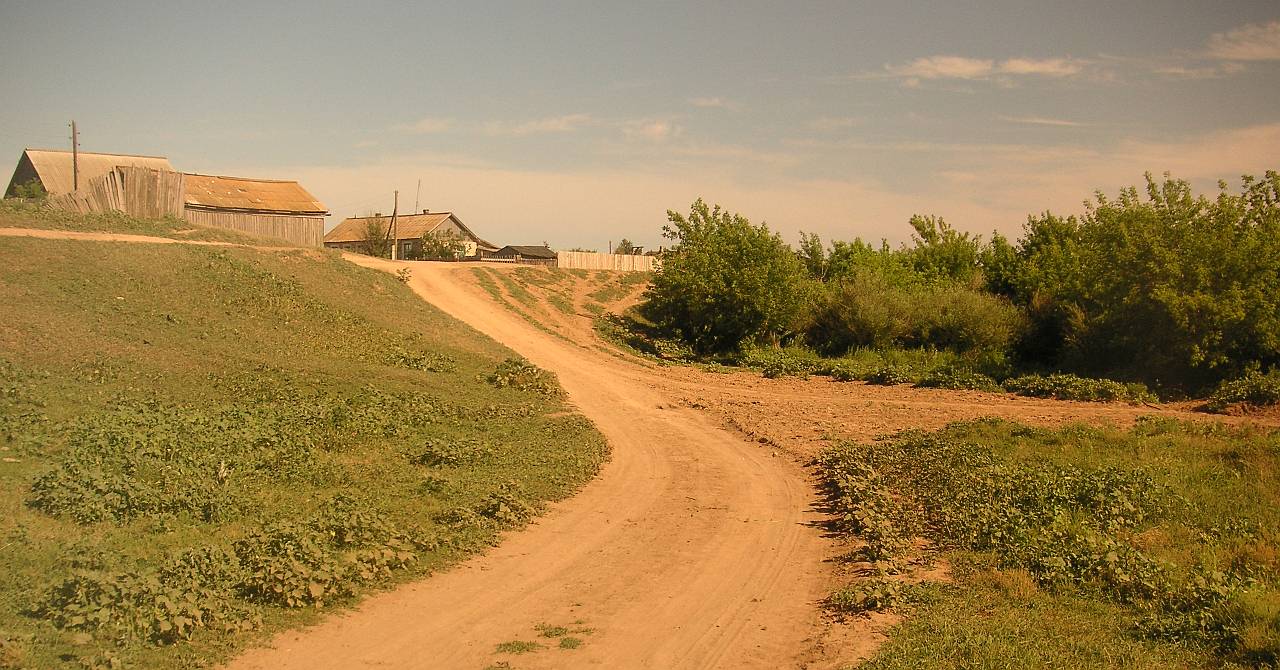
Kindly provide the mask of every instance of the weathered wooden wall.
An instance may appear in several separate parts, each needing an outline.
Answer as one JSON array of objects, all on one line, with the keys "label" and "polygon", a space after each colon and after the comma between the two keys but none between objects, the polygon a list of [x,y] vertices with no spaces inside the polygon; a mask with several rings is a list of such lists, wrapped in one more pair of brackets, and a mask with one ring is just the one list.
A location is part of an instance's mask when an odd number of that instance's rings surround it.
[{"label": "weathered wooden wall", "polygon": [[127,166],[117,166],[106,174],[88,181],[77,192],[49,196],[47,202],[51,207],[83,213],[118,211],[143,219],[157,219],[167,217],[182,218],[184,210],[184,196],[183,175],[179,173],[148,168]]},{"label": "weathered wooden wall", "polygon": [[569,269],[605,270],[628,271],[653,271],[657,269],[660,263],[657,257],[653,256],[613,254],[606,254],[590,252],[581,252],[561,251],[556,253],[558,258],[558,267]]},{"label": "weathered wooden wall", "polygon": [[244,212],[221,211],[186,208],[184,218],[194,224],[232,229],[254,235],[278,239],[304,246],[321,247],[323,240],[324,218],[320,217],[297,216]]}]

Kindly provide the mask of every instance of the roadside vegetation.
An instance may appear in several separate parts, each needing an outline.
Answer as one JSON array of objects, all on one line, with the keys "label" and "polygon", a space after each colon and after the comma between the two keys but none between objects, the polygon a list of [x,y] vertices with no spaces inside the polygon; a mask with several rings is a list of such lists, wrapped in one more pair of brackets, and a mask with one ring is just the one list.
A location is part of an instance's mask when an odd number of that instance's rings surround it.
[{"label": "roadside vegetation", "polygon": [[[608,455],[603,437],[563,401],[555,378],[423,303],[396,277],[354,266],[320,250],[264,252],[251,249],[0,238],[0,300],[7,306],[0,336],[0,576],[0,667],[198,667],[212,665],[284,628],[315,621],[324,610],[354,602],[363,593],[431,573],[495,542],[500,532],[526,524],[545,501],[564,498],[592,476]],[[0,225],[178,235],[173,222],[144,222],[118,217],[72,217],[4,205]]]},{"label": "roadside vegetation", "polygon": [[[1280,660],[1280,504],[1280,432],[1148,418],[1127,431],[1077,426],[1050,431],[992,419],[960,424],[935,432],[908,431],[870,445],[842,443],[819,458],[839,531],[857,539],[858,548],[845,559],[864,577],[831,597],[827,606],[845,616],[888,609],[911,613],[865,668],[958,667],[1274,667]],[[923,582],[922,573],[940,562],[950,567],[951,583]]]},{"label": "roadside vegetation", "polygon": [[54,209],[46,206],[42,200],[7,198],[0,200],[0,228],[21,228],[78,232],[101,232],[140,235],[186,240],[223,242],[249,245],[298,246],[294,243],[255,236],[228,229],[196,225],[180,219],[139,219],[117,212],[82,214]]},{"label": "roadside vegetation", "polygon": [[[768,374],[830,374],[836,378],[882,379],[889,383],[920,383],[939,374],[947,378],[928,383],[953,388],[997,389],[1046,397],[1134,401],[1208,394],[1221,384],[1267,374],[1280,362],[1280,177],[1271,171],[1261,180],[1246,176],[1236,193],[1223,184],[1215,198],[1194,195],[1186,181],[1147,178],[1145,195],[1130,187],[1113,199],[1099,193],[1082,217],[1030,216],[1020,239],[1012,242],[995,233],[990,240],[955,230],[938,216],[912,216],[912,242],[899,248],[857,240],[825,243],[815,235],[804,235],[797,251],[765,226],[698,200],[687,216],[670,210],[663,234],[674,242],[637,312],[601,325],[603,332],[638,349],[671,360],[733,362],[773,361],[760,366]],[[1241,402],[1268,401],[1265,393],[1244,395]],[[884,363],[874,371],[863,364],[877,357]]]}]

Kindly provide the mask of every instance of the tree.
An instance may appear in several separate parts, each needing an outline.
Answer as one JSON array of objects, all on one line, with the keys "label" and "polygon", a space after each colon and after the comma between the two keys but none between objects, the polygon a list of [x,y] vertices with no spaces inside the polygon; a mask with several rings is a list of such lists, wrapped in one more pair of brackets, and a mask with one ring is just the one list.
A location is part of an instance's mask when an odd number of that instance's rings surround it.
[{"label": "tree", "polygon": [[617,245],[614,250],[614,254],[631,255],[637,253],[637,248],[630,240],[623,238]]},{"label": "tree", "polygon": [[48,195],[41,182],[34,178],[24,183],[14,185],[10,193],[12,197],[31,200],[42,200],[46,199]]},{"label": "tree", "polygon": [[930,281],[949,280],[970,283],[977,277],[979,268],[978,263],[980,239],[967,232],[956,231],[940,217],[919,215],[913,215],[909,222],[915,232],[913,236],[914,247],[907,249],[908,258],[918,274]]},{"label": "tree", "polygon": [[423,234],[421,241],[422,253],[421,257],[425,260],[457,260],[466,255],[468,247],[462,236],[454,230],[440,233],[427,232]]},{"label": "tree", "polygon": [[392,244],[389,227],[383,224],[383,219],[379,217],[366,218],[360,252],[368,255],[385,258],[390,256]]},{"label": "tree", "polygon": [[677,243],[664,254],[662,267],[655,273],[641,311],[660,328],[683,339],[701,353],[734,351],[749,341],[773,340],[791,328],[806,298],[805,271],[793,250],[764,224],[753,225],[744,216],[706,205],[700,198],[693,203],[687,218],[669,209],[663,236]]},{"label": "tree", "polygon": [[826,280],[829,267],[824,246],[819,236],[815,233],[806,233],[801,231],[799,248],[796,253],[799,259],[811,278],[821,281]]}]

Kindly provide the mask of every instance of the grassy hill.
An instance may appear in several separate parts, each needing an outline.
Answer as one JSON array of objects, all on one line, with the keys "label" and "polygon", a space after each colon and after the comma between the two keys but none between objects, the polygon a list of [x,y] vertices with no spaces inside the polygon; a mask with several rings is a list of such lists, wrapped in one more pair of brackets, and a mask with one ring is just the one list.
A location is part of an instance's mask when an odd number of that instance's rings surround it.
[{"label": "grassy hill", "polygon": [[[553,379],[531,367],[506,362],[514,354],[425,304],[393,277],[347,264],[329,253],[312,250],[268,252],[249,249],[0,238],[0,487],[0,667],[190,667],[212,663],[282,627],[298,625],[371,589],[426,574],[493,542],[500,530],[523,524],[542,501],[564,497],[593,475],[608,454],[604,440],[584,418],[568,410]],[[7,208],[0,225],[24,226],[23,211]],[[97,220],[54,227],[111,228]],[[122,232],[144,232],[148,224],[130,222]]]}]

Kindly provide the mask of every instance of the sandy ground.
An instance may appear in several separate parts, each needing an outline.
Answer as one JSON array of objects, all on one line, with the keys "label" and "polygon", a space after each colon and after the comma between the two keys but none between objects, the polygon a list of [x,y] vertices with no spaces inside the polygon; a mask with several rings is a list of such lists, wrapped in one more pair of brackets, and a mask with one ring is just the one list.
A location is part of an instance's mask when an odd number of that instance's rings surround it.
[{"label": "sandy ground", "polygon": [[[558,375],[572,402],[602,430],[614,448],[611,463],[574,498],[555,505],[529,529],[508,535],[498,547],[445,573],[366,599],[357,609],[331,617],[310,629],[286,632],[233,662],[230,668],[834,668],[871,655],[895,618],[884,614],[841,623],[822,616],[817,603],[835,586],[852,578],[848,567],[832,558],[847,549],[822,536],[815,484],[802,464],[835,439],[867,440],[905,428],[937,428],[954,421],[991,416],[1050,426],[1074,422],[1126,426],[1145,415],[1280,425],[1276,412],[1250,418],[1211,416],[1192,411],[1194,403],[1148,406],[1050,401],[998,394],[839,383],[826,378],[769,380],[747,370],[716,374],[693,367],[667,367],[621,355],[597,339],[588,313],[564,314],[544,303],[522,304],[504,289],[505,307],[480,290],[468,264],[412,263],[411,287],[429,302]],[[166,243],[181,241],[128,235],[0,229],[0,233],[54,238]],[[559,650],[554,639],[537,637],[538,624],[581,629],[582,647]],[[519,655],[496,653],[497,644],[515,640],[538,641],[547,648]],[[580,307],[603,275],[564,287]],[[407,266],[350,254],[351,261],[388,272]],[[640,287],[612,303],[613,308],[636,301]],[[494,271],[516,273],[511,266],[484,265]]]},{"label": "sandy ground", "polygon": [[[353,612],[335,616],[310,629],[282,634],[268,647],[248,652],[230,668],[482,668],[504,660],[519,668],[775,668],[804,666],[823,628],[817,604],[831,586],[826,559],[834,549],[821,535],[815,493],[804,470],[766,445],[748,441],[704,413],[672,399],[665,389],[661,372],[551,336],[508,310],[495,306],[459,265],[414,263],[410,286],[428,301],[558,375],[572,402],[601,429],[613,447],[613,459],[579,495],[558,505],[528,529],[505,538],[500,547],[433,578],[370,598]],[[551,648],[515,656],[494,653],[499,642],[536,639],[538,623],[592,629],[578,650]],[[388,262],[352,255],[351,261],[385,270],[399,267]]]}]

